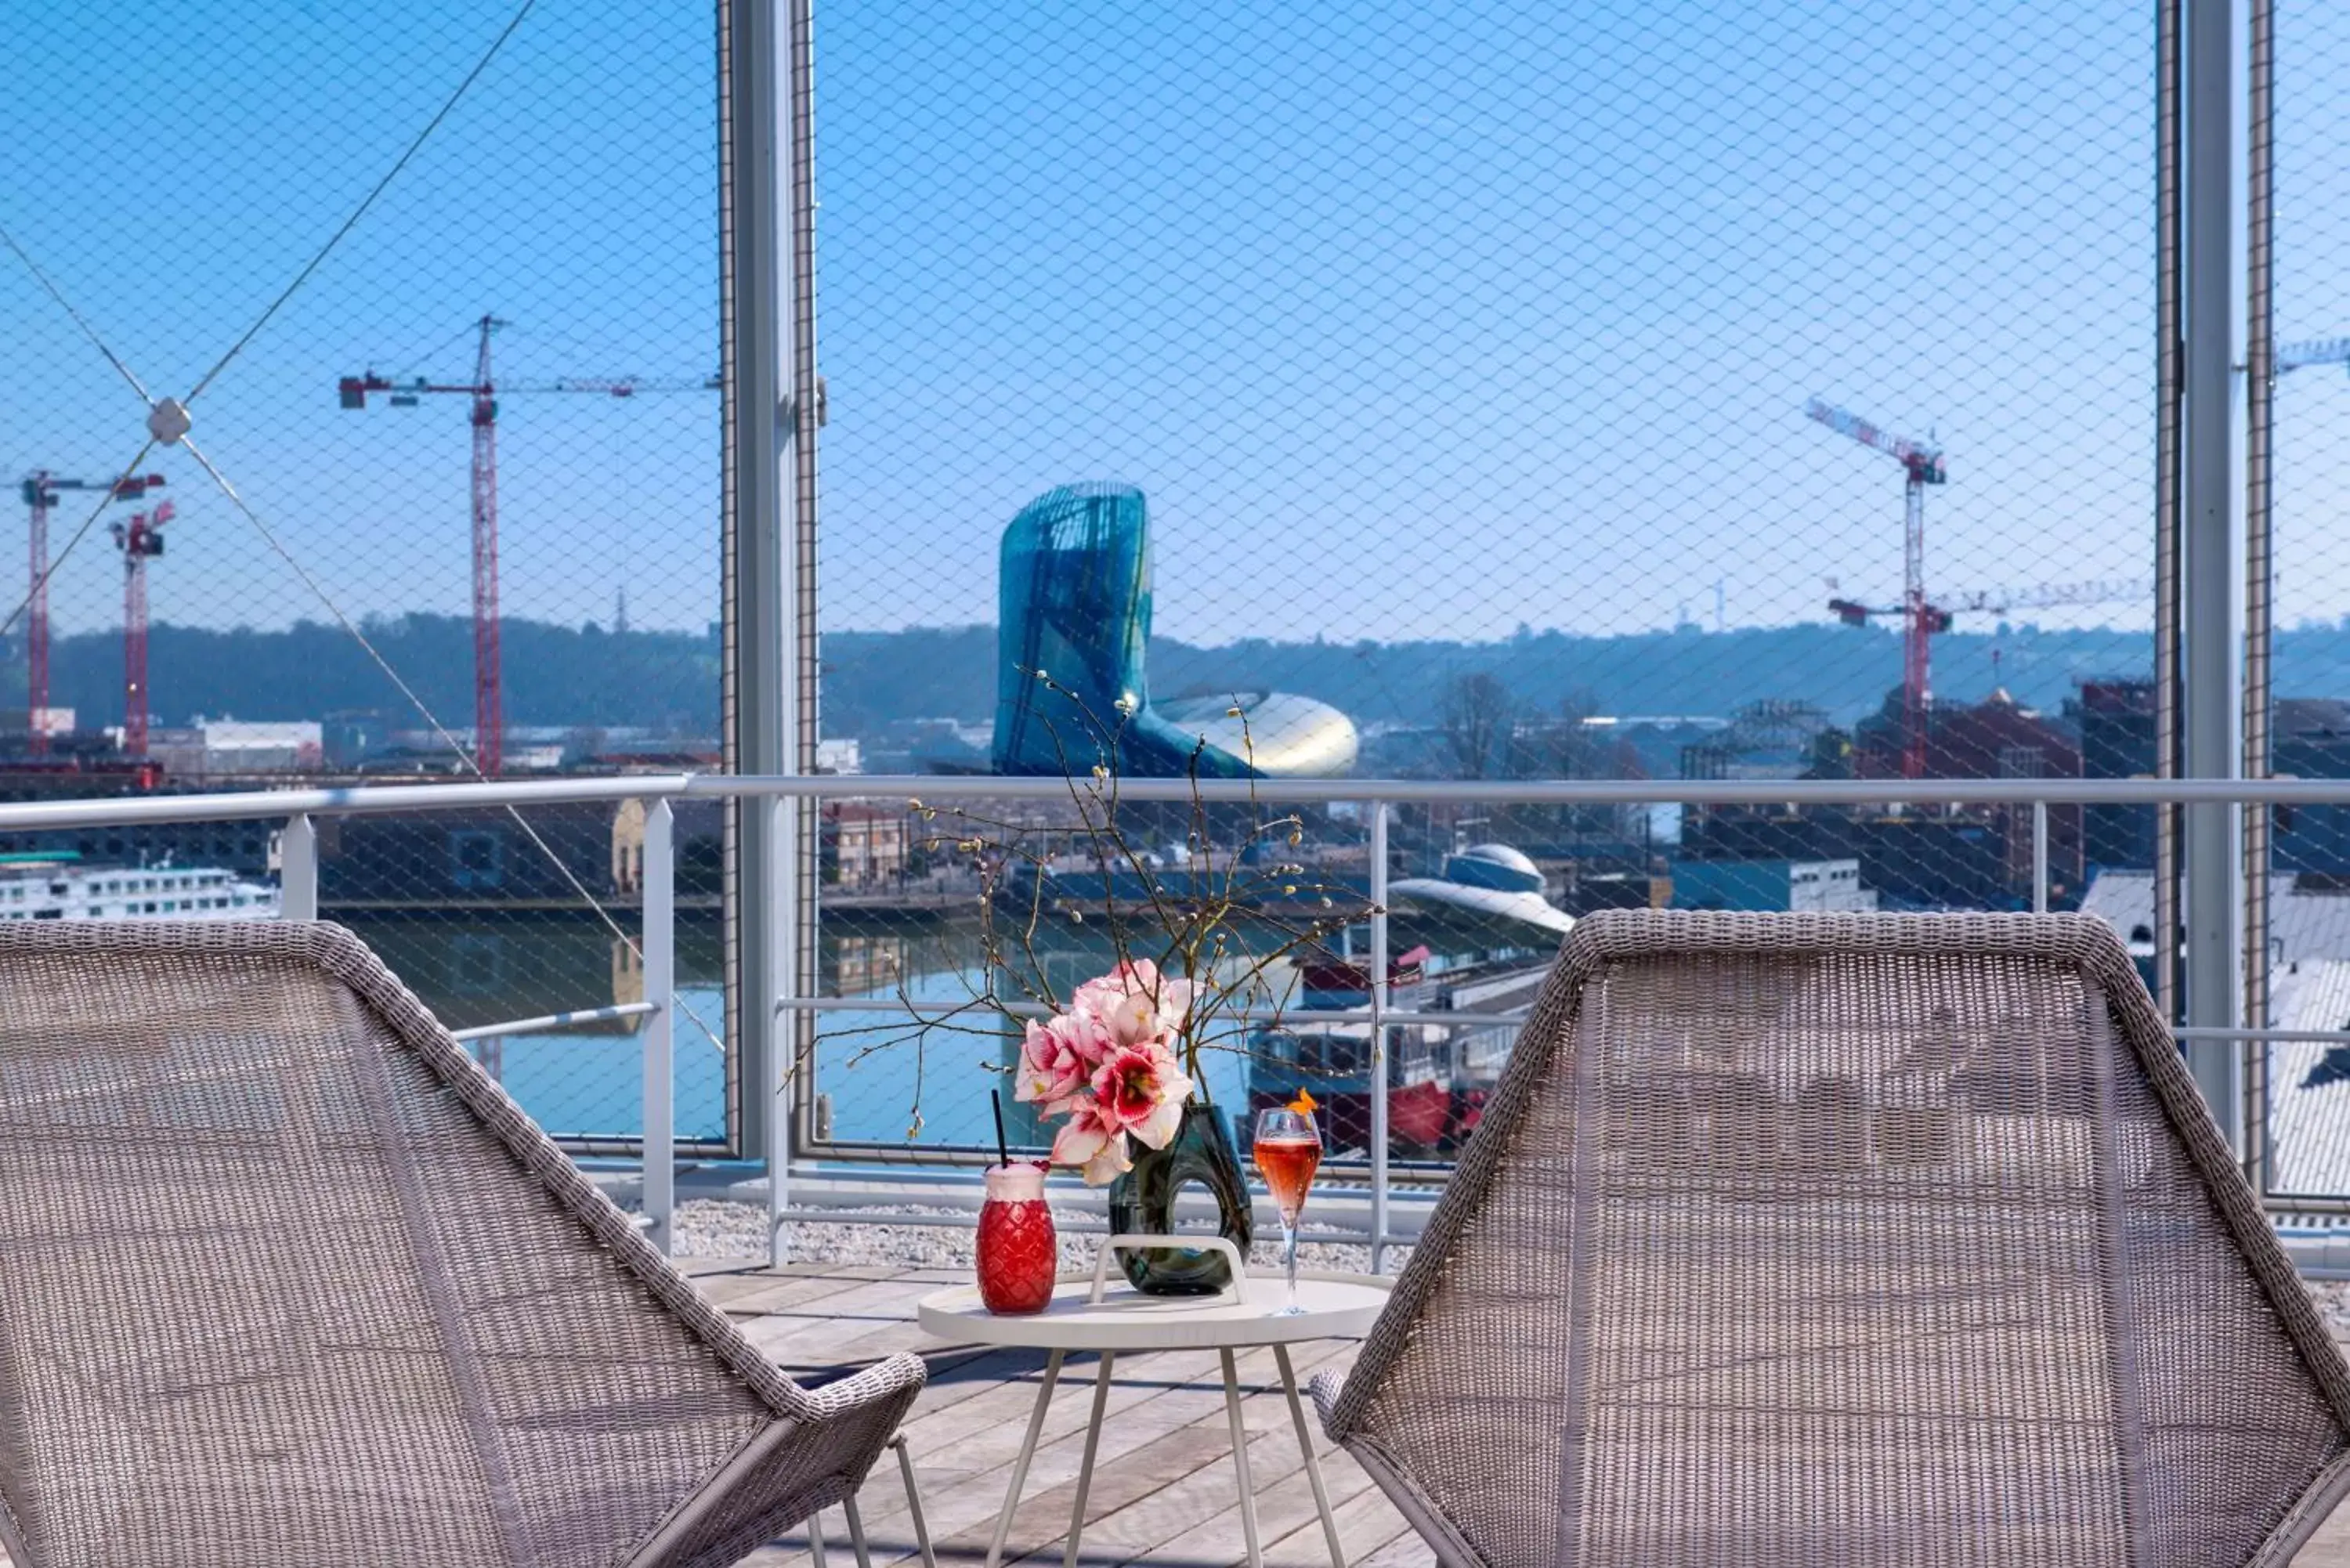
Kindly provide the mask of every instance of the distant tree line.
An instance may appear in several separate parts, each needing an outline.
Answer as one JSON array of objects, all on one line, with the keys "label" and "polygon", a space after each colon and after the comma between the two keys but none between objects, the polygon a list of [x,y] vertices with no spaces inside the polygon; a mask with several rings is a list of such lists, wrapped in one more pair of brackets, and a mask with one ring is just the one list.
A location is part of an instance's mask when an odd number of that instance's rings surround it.
[{"label": "distant tree line", "polygon": [[[150,631],[151,708],[161,722],[178,725],[199,714],[257,721],[316,720],[339,711],[377,711],[397,728],[421,723],[414,706],[367,649],[340,627],[305,620],[283,629],[215,628],[161,623]],[[501,627],[504,714],[512,726],[644,726],[667,733],[713,735],[718,722],[719,649],[709,635],[636,630],[616,635],[594,623],[575,627],[510,618]],[[413,614],[369,619],[359,628],[368,643],[443,722],[460,728],[473,722],[474,663],[472,624],[464,618]],[[119,633],[80,633],[58,639],[52,650],[52,701],[76,709],[78,722],[92,727],[120,722],[123,705],[122,652]],[[22,701],[21,649],[12,644],[0,708]]]},{"label": "distant tree line", "polygon": [[[1149,649],[1150,689],[1157,697],[1273,688],[1328,701],[1364,724],[1492,731],[1475,711],[1493,699],[1455,690],[1463,678],[1484,673],[1507,692],[1515,711],[1555,719],[1597,694],[1615,715],[1726,714],[1758,701],[1803,700],[1847,726],[1878,709],[1899,679],[1900,639],[1884,629],[1805,625],[1774,628],[1593,637],[1528,631],[1504,640],[1245,640],[1210,648],[1161,638]],[[635,727],[709,735],[718,727],[719,646],[714,634],[566,626],[511,618],[503,626],[507,714],[515,725]],[[400,723],[412,711],[396,687],[340,627],[308,621],[277,630],[158,625],[151,633],[151,679],[158,717],[175,724],[198,712],[261,720],[317,718],[338,710],[377,710]],[[831,631],[823,639],[824,729],[835,736],[871,735],[891,721],[928,717],[983,723],[993,711],[995,628],[969,626],[884,632]],[[1973,702],[2002,685],[2027,705],[2055,711],[2082,679],[2144,679],[2151,666],[2147,633],[2101,628],[2052,631],[2025,627],[1944,635],[1934,642],[1935,691],[1944,698]],[[369,620],[366,638],[446,722],[469,722],[473,706],[471,623],[462,617],[413,614]],[[121,705],[120,638],[111,630],[63,637],[53,650],[53,700],[76,708],[88,724],[119,722]],[[2320,625],[2278,634],[2277,691],[2290,696],[2350,696],[2350,628]],[[0,658],[0,708],[22,699],[21,648],[12,639]],[[1514,764],[1488,755],[1472,764],[1491,773]],[[1446,706],[1470,704],[1448,722]]]}]

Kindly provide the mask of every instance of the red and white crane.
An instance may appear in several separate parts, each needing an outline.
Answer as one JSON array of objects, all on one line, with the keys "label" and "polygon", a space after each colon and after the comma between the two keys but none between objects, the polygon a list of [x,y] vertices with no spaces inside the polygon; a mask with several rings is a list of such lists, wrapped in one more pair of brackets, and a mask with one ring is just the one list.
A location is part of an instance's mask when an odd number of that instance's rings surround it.
[{"label": "red and white crane", "polygon": [[123,554],[125,565],[124,615],[125,706],[123,753],[130,757],[143,758],[147,754],[150,722],[148,675],[149,612],[146,573],[148,560],[164,553],[161,528],[174,516],[174,504],[168,500],[149,512],[134,514],[128,524],[118,523],[110,526],[115,544]]},{"label": "red and white crane", "polygon": [[1925,771],[1928,706],[1930,701],[1929,646],[1932,634],[1949,628],[1949,616],[1928,603],[1924,582],[1924,486],[1947,483],[1942,452],[1937,447],[1888,433],[1872,422],[1814,397],[1805,406],[1808,418],[1900,462],[1904,471],[1905,525],[1905,583],[1903,601],[1898,607],[1876,608],[1844,600],[1832,601],[1830,607],[1849,622],[1882,615],[1899,615],[1904,626],[1904,722],[1903,777],[1920,778]]},{"label": "red and white crane", "polygon": [[67,477],[40,469],[23,479],[20,493],[28,512],[28,593],[25,607],[27,677],[27,723],[32,754],[44,756],[50,747],[48,732],[50,627],[48,616],[47,517],[64,492],[107,491],[110,502],[132,501],[166,483],[161,474],[127,475],[112,480],[88,480]]},{"label": "red and white crane", "polygon": [[594,393],[623,399],[640,393],[715,389],[718,377],[660,379],[583,378],[501,384],[493,376],[491,342],[494,333],[507,322],[486,313],[475,324],[478,334],[476,364],[470,381],[435,382],[421,378],[398,382],[369,370],[338,382],[341,407],[362,410],[370,393],[384,393],[391,407],[415,407],[424,394],[460,394],[471,399],[472,454],[471,490],[473,624],[475,650],[475,763],[483,774],[494,777],[502,772],[504,730],[500,639],[498,488],[496,462],[497,396],[502,393]]},{"label": "red and white crane", "polygon": [[2279,346],[2274,352],[2274,369],[2282,373],[2313,366],[2341,363],[2350,368],[2350,337],[2307,340]]}]

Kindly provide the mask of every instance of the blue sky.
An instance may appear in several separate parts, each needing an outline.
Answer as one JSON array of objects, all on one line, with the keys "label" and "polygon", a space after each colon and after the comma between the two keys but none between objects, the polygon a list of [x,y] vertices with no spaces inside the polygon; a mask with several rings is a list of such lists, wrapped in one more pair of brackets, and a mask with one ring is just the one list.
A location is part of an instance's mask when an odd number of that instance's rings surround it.
[{"label": "blue sky", "polygon": [[[1721,4],[955,5],[944,0],[829,0],[818,7],[827,624],[845,628],[993,619],[995,535],[1020,503],[1059,482],[1112,476],[1142,484],[1154,509],[1160,629],[1210,641],[1255,631],[1338,639],[1647,629],[1711,609],[1718,580],[1736,625],[1817,619],[1828,588],[1881,600],[1900,584],[1899,472],[1802,418],[1814,393],[1947,446],[1952,482],[1929,498],[1929,583],[1946,591],[2146,573],[2152,478],[2152,9],[2142,3]],[[197,435],[352,611],[465,608],[465,429],[461,401],[341,413],[332,382],[353,369],[463,371],[465,323],[486,308],[515,322],[497,345],[505,375],[696,374],[715,367],[717,278],[712,24],[696,6],[541,0],[496,63],[352,236],[197,408]],[[11,7],[3,37],[23,91],[0,100],[0,218],[158,389],[182,390],[332,230],[507,20],[509,6],[435,0],[394,13],[320,5],[194,4],[161,31],[49,0]],[[716,617],[716,399],[510,399],[502,431],[508,613],[601,620],[624,584],[639,624],[697,627]],[[16,353],[0,390],[0,466],[102,469],[130,454],[139,410],[14,263],[0,265],[0,319]],[[2350,53],[2310,0],[2288,8],[2287,247],[2286,336],[2350,328],[2324,216],[2341,188],[2328,61]],[[152,591],[159,618],[268,625],[316,612],[244,523],[168,459],[182,515]],[[2335,614],[2343,579],[2321,546],[2350,387],[2311,372],[2287,389],[2302,441],[2283,477],[2303,563],[2285,585],[2285,615]],[[60,574],[59,623],[104,628],[120,613],[110,549]],[[2040,619],[2143,624],[2128,603]]]}]

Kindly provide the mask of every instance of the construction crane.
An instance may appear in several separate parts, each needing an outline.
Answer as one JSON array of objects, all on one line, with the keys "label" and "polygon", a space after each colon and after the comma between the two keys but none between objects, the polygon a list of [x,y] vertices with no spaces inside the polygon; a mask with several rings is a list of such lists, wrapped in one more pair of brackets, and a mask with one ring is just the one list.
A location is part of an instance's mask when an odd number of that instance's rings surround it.
[{"label": "construction crane", "polygon": [[130,757],[145,758],[148,749],[150,713],[147,674],[149,616],[146,574],[148,560],[164,553],[161,528],[174,517],[174,504],[168,500],[150,512],[135,513],[128,524],[115,523],[110,528],[116,546],[123,553],[125,566],[124,615],[125,705],[123,753]]},{"label": "construction crane", "polygon": [[500,634],[500,592],[496,428],[500,393],[591,393],[623,399],[641,393],[716,389],[720,378],[653,379],[576,378],[534,382],[497,383],[492,369],[492,336],[507,322],[486,313],[475,323],[478,337],[476,363],[471,381],[436,382],[421,378],[399,382],[370,370],[338,382],[341,408],[365,409],[369,394],[382,393],[392,408],[416,407],[427,394],[459,394],[471,399],[472,454],[471,499],[475,679],[474,762],[483,775],[495,776],[502,772],[504,734]]},{"label": "construction crane", "polygon": [[27,724],[31,753],[44,756],[50,749],[47,716],[49,701],[49,644],[47,514],[65,492],[106,491],[109,503],[134,500],[166,483],[161,474],[126,475],[107,482],[69,478],[39,469],[22,480],[20,493],[28,511],[28,592],[25,607],[27,677]]},{"label": "construction crane", "polygon": [[[2015,610],[2078,607],[2119,603],[2150,603],[2154,592],[2151,579],[2105,579],[2065,584],[1980,589],[1947,596],[1922,604],[1922,613],[1913,614],[1904,607],[1866,606],[1846,598],[1831,598],[1827,607],[1846,625],[1861,626],[1872,618],[1903,616],[1923,644],[1952,628],[1954,616],[1960,613],[2006,614]],[[1911,705],[1915,690],[1905,685],[1905,710],[1915,716],[1904,738],[1904,777],[1922,777],[1924,760],[1924,704]],[[1929,666],[1926,651],[1921,648],[1916,662],[1920,670]],[[1994,648],[1994,672],[1999,655]]]},{"label": "construction crane", "polygon": [[2350,337],[2306,340],[2279,347],[2274,353],[2274,366],[2277,372],[2282,373],[2319,365],[2340,363],[2350,369]]},{"label": "construction crane", "polygon": [[1905,585],[1903,601],[1898,609],[1874,609],[1838,600],[1830,606],[1848,621],[1875,615],[1899,615],[1904,625],[1904,723],[1903,777],[1923,777],[1926,759],[1926,719],[1929,695],[1929,646],[1932,634],[1948,628],[1948,616],[1927,603],[1924,583],[1924,486],[1947,483],[1941,450],[1887,433],[1873,423],[1814,397],[1806,404],[1806,416],[1835,431],[1901,462],[1904,472],[1905,524]]}]

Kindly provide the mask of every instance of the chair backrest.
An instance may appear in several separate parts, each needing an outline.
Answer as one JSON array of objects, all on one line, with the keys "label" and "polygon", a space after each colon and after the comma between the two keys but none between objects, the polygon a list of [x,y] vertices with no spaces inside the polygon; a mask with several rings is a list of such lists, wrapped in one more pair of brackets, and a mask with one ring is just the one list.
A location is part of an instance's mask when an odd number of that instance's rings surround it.
[{"label": "chair backrest", "polygon": [[0,928],[0,1536],[38,1568],[169,1561],[180,1568],[255,1563],[455,1563],[570,1566],[618,1562],[754,1436],[809,1401],[751,1347],[516,1109],[355,937],[331,925],[74,925]]},{"label": "chair backrest", "polygon": [[1382,1320],[1327,1413],[1334,1436],[1377,1455],[1462,1556],[1486,1563],[1616,1568],[1752,1563],[2234,1565],[2282,1561],[2350,1482],[2350,1376],[2219,1135],[2121,947],[2102,921],[2069,916],[1804,916],[1618,911],[1581,921]]}]

